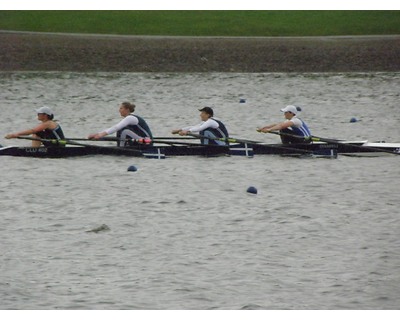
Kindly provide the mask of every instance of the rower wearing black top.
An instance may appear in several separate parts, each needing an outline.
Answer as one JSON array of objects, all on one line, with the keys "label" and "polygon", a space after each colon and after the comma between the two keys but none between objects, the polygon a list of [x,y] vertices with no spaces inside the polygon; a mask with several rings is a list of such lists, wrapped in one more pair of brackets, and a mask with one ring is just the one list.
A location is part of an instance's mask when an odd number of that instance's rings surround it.
[{"label": "rower wearing black top", "polygon": [[37,114],[38,120],[42,122],[41,124],[32,129],[25,130],[20,132],[7,134],[5,137],[7,139],[18,138],[16,137],[27,135],[32,135],[33,139],[37,139],[39,140],[32,140],[32,147],[39,147],[42,143],[46,146],[55,146],[51,141],[43,141],[38,139],[52,140],[61,140],[65,138],[61,126],[54,120],[54,115],[52,111],[49,107],[44,106],[36,110]]}]

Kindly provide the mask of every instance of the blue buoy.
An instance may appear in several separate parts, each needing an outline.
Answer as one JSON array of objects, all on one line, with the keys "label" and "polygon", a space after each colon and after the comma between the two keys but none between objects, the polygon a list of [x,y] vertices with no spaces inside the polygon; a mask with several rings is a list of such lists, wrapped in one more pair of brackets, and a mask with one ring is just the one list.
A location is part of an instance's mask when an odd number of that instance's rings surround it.
[{"label": "blue buoy", "polygon": [[257,192],[258,192],[256,188],[252,186],[251,186],[249,187],[248,187],[247,191],[248,193],[257,194]]},{"label": "blue buoy", "polygon": [[359,121],[354,117],[353,116],[350,120],[350,123],[353,123]]},{"label": "blue buoy", "polygon": [[242,98],[241,98],[239,102],[242,103],[246,103],[246,99]]},{"label": "blue buoy", "polygon": [[133,172],[137,171],[137,168],[133,165],[132,165],[128,167],[127,171]]},{"label": "blue buoy", "polygon": [[297,111],[299,112],[303,111],[302,110],[300,106],[296,106]]}]

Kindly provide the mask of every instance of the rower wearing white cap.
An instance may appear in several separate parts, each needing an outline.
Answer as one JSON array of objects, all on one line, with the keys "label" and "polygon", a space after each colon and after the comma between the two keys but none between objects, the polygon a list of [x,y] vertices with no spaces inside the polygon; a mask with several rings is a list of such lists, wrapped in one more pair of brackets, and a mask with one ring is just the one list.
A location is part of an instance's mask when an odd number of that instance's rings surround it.
[{"label": "rower wearing white cap", "polygon": [[[8,139],[16,138],[20,136],[31,135],[34,139],[55,140],[65,139],[62,129],[58,123],[53,120],[54,116],[52,110],[48,107],[44,106],[36,110],[38,119],[42,123],[35,127],[31,129],[29,129],[15,133],[6,134],[5,138]],[[42,143],[47,146],[53,145],[51,141],[32,140],[32,147],[39,147]]]},{"label": "rower wearing white cap", "polygon": [[304,143],[308,143],[312,141],[306,138],[311,137],[311,133],[307,125],[304,121],[297,117],[299,110],[295,105],[289,105],[284,108],[280,110],[283,112],[286,120],[284,122],[268,125],[262,128],[258,128],[257,131],[266,133],[273,131],[279,131],[281,135],[281,140],[283,144]]}]

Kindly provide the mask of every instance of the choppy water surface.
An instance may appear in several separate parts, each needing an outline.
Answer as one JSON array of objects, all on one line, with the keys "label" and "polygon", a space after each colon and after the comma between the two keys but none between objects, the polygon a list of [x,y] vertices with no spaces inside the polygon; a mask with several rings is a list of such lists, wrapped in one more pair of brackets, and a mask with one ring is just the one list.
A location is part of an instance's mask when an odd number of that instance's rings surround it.
[{"label": "choppy water surface", "polygon": [[[156,160],[121,157],[98,156],[72,159],[36,159],[1,157],[0,202],[0,309],[398,309],[400,294],[400,237],[399,198],[400,158],[393,156],[366,158],[340,157],[336,160],[283,158],[277,156],[200,158],[185,157]],[[255,127],[283,119],[279,109],[287,104],[296,103],[303,107],[302,116],[309,124],[315,135],[331,138],[365,139],[400,142],[399,103],[400,74],[134,74],[16,73],[0,75],[1,135],[37,125],[34,109],[44,104],[53,108],[68,137],[82,137],[108,127],[119,120],[118,105],[123,100],[136,101],[138,113],[147,119],[155,135],[167,136],[171,129],[198,122],[198,108],[206,105],[214,107],[216,115],[226,123],[233,136],[275,142],[278,137],[256,133]],[[24,145],[25,141],[0,139],[2,145]],[[87,232],[104,224],[111,228],[97,233]],[[251,184],[259,190],[257,195],[246,194],[246,190]],[[138,172],[126,172],[129,165],[138,166]],[[350,123],[350,117],[356,117],[362,121]]]}]

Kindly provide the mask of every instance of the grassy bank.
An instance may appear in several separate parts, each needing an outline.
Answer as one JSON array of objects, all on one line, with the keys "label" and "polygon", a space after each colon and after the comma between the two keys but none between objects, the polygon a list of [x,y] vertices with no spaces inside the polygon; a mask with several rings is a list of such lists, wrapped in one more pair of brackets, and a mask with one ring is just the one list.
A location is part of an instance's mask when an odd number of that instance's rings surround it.
[{"label": "grassy bank", "polygon": [[191,36],[315,36],[338,35],[363,35],[400,34],[400,11],[0,11],[0,29],[7,30],[50,32],[87,33],[134,35],[168,35]]}]

